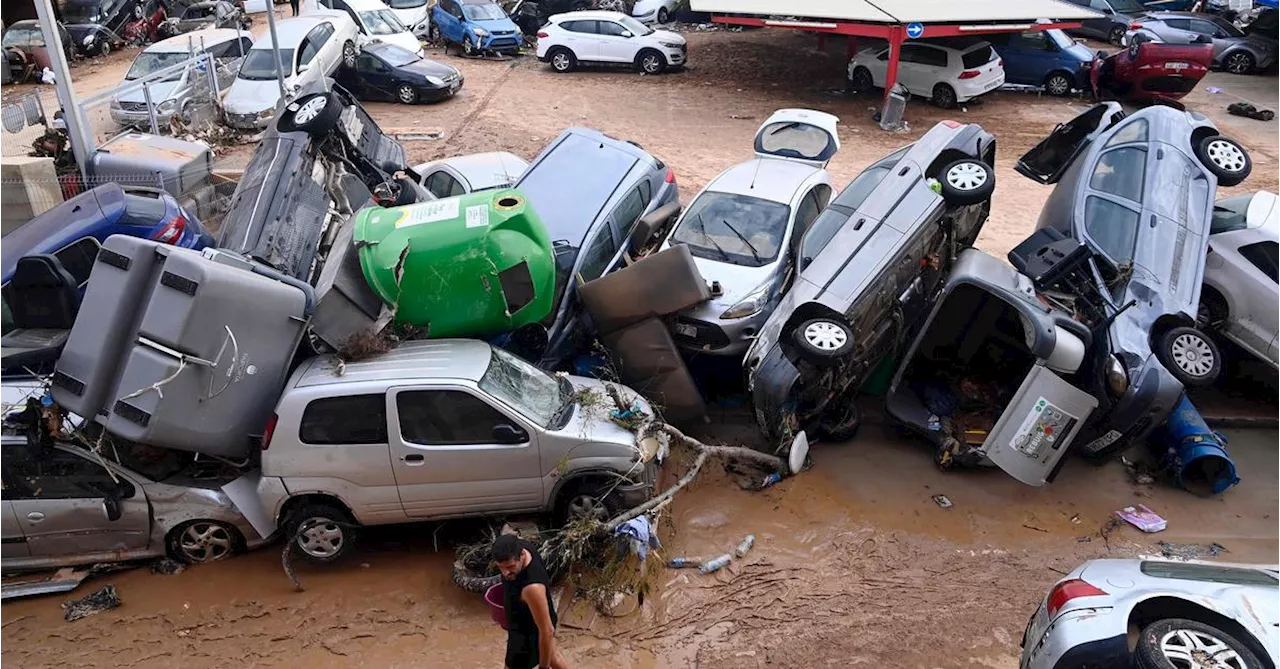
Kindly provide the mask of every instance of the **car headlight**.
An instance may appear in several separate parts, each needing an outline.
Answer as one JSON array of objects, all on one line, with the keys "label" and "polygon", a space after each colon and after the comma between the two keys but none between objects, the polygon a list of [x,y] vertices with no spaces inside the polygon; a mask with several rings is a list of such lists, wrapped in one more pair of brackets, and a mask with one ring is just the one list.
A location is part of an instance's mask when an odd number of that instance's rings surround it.
[{"label": "car headlight", "polygon": [[178,102],[174,99],[169,99],[161,102],[157,105],[157,111],[160,113],[168,113],[173,112],[176,108]]},{"label": "car headlight", "polygon": [[488,31],[479,27],[477,27],[472,30],[476,36],[482,38],[488,36]]},{"label": "car headlight", "polygon": [[760,313],[767,303],[768,290],[771,284],[767,282],[752,291],[740,301],[726,310],[720,315],[720,319],[737,319],[746,318]]},{"label": "car headlight", "polygon": [[1111,355],[1108,360],[1105,373],[1108,389],[1117,396],[1122,396],[1127,392],[1129,385],[1129,379],[1123,363],[1115,355]]},{"label": "car headlight", "polygon": [[82,42],[84,46],[90,46],[96,37],[92,34],[88,34],[90,35],[86,35]]},{"label": "car headlight", "polygon": [[661,45],[668,48],[677,49],[681,47],[681,44],[677,42],[663,41],[658,41]]},{"label": "car headlight", "polygon": [[439,87],[444,85],[444,81],[438,77],[432,76],[425,76],[427,83],[433,86]]}]

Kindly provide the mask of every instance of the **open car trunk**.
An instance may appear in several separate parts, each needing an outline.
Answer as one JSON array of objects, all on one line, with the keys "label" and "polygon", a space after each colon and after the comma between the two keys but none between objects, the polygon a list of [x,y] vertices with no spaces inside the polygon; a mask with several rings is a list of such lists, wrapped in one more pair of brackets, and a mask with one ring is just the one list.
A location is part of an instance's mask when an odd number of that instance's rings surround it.
[{"label": "open car trunk", "polygon": [[927,438],[936,447],[938,463],[944,467],[996,465],[1023,483],[1039,486],[1051,481],[1077,433],[1097,405],[1096,398],[1067,381],[1084,362],[1085,342],[1058,324],[1063,318],[1040,303],[1029,280],[988,255],[972,249],[963,252],[937,304],[898,369],[885,401],[890,414]]}]

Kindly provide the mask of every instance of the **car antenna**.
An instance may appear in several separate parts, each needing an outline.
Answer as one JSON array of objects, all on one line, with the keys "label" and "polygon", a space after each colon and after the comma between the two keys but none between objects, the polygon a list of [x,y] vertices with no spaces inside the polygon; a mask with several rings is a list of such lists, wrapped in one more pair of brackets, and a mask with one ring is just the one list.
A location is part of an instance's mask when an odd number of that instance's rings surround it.
[{"label": "car antenna", "polygon": [[757,179],[758,175],[763,159],[757,157],[755,170],[749,188],[750,190],[754,190],[754,186]]}]

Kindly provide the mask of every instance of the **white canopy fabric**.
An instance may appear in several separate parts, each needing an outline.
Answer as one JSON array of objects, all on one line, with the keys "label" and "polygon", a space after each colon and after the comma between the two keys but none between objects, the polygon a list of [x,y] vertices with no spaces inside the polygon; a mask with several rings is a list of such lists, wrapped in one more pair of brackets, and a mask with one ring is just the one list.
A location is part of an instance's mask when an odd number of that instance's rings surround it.
[{"label": "white canopy fabric", "polygon": [[807,21],[823,20],[891,24],[934,23],[1023,22],[1041,20],[1071,21],[1101,17],[1098,12],[1061,0],[918,0],[791,0],[783,4],[773,0],[691,0],[691,10],[719,14],[740,14],[797,17]]}]

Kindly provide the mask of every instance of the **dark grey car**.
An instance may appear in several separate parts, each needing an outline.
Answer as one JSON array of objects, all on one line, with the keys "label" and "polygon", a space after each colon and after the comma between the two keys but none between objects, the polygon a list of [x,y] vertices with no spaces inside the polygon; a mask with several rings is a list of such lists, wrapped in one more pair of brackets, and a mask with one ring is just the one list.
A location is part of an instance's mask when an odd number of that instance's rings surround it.
[{"label": "dark grey car", "polygon": [[978,125],[943,120],[914,143],[874,163],[851,182],[811,225],[799,244],[799,273],[747,352],[744,363],[758,425],[771,436],[786,441],[801,428],[837,441],[851,437],[860,422],[853,398],[865,378],[923,318],[960,249],[972,245],[988,215],[994,184],[995,139]]},{"label": "dark grey car", "polygon": [[1218,16],[1186,12],[1152,12],[1140,18],[1139,27],[1126,33],[1124,44],[1128,46],[1137,35],[1143,35],[1157,41],[1173,44],[1189,44],[1210,41],[1213,46],[1213,66],[1235,74],[1248,74],[1269,68],[1276,63],[1277,44],[1274,38],[1269,39],[1262,34],[1247,35],[1230,22]]},{"label": "dark grey car", "polygon": [[[1116,102],[1097,105],[1058,129],[1020,159],[1015,169],[1034,180],[1056,185],[1037,222],[1047,245],[1057,240],[1086,245],[1091,256],[1077,275],[1081,281],[1057,288],[1072,301],[1072,309],[1096,331],[1094,360],[1110,388],[1110,395],[1101,394],[1100,419],[1085,428],[1086,454],[1101,455],[1122,448],[1162,422],[1182,394],[1184,385],[1205,385],[1216,379],[1222,360],[1212,340],[1195,328],[1216,187],[1240,184],[1252,169],[1247,152],[1200,114],[1155,105],[1127,116]],[[1044,253],[1033,244],[1022,259],[1010,256],[1021,270]]]}]

